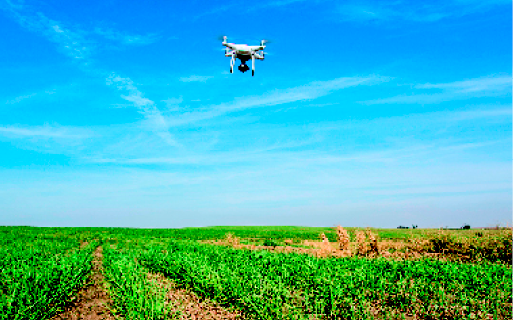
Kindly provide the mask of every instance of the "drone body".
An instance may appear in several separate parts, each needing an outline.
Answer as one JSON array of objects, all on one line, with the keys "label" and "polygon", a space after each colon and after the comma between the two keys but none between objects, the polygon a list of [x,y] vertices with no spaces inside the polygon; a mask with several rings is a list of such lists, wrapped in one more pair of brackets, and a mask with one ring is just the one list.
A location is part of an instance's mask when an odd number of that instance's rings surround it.
[{"label": "drone body", "polygon": [[[237,58],[241,61],[241,65],[237,68],[243,73],[249,70],[249,68],[246,64],[247,60],[252,60],[252,76],[254,76],[255,66],[255,59],[264,60],[264,52],[266,40],[262,40],[260,46],[252,46],[241,44],[227,43],[227,37],[224,35],[222,45],[226,47],[225,54],[226,57],[231,57],[230,68],[230,73],[233,73],[233,69],[235,62]],[[257,52],[262,50],[261,55]]]}]

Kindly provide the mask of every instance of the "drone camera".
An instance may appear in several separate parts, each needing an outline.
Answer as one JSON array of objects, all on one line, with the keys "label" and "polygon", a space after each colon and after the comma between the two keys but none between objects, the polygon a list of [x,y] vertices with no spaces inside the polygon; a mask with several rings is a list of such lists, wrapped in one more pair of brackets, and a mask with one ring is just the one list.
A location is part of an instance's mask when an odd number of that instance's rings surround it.
[{"label": "drone camera", "polygon": [[242,64],[238,66],[239,71],[241,71],[243,73],[249,70],[249,68],[246,64]]}]

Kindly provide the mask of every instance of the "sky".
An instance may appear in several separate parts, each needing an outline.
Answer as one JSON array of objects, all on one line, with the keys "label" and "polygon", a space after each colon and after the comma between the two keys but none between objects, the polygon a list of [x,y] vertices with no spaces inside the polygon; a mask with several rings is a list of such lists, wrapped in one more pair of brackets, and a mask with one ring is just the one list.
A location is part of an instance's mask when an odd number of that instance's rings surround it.
[{"label": "sky", "polygon": [[[510,0],[380,1],[263,0],[255,2],[225,1],[34,1],[0,0],[0,225],[166,228],[220,225],[254,225],[351,226],[392,228],[414,224],[422,228],[512,225],[512,5]],[[256,61],[255,76],[235,70],[232,75],[219,38],[225,34],[230,42],[258,45],[261,39],[269,39],[265,61]]]}]

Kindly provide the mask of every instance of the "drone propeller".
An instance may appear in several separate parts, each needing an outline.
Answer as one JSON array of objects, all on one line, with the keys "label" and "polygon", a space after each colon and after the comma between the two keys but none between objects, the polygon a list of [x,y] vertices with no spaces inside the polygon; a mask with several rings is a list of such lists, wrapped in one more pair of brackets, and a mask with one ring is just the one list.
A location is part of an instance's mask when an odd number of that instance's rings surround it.
[{"label": "drone propeller", "polygon": [[270,43],[273,41],[264,39],[262,40],[261,41],[261,46],[263,46],[268,43]]},{"label": "drone propeller", "polygon": [[265,51],[261,51],[262,57],[265,57],[267,55],[272,55],[272,53],[268,53],[267,51],[263,52]]}]

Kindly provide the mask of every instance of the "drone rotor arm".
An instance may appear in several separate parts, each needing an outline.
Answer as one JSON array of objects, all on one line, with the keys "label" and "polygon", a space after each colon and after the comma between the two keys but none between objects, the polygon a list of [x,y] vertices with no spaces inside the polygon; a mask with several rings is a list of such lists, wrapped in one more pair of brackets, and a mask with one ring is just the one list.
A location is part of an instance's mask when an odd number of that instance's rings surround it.
[{"label": "drone rotor arm", "polygon": [[262,60],[266,59],[265,58],[263,54],[261,55],[255,54],[255,59]]},{"label": "drone rotor arm", "polygon": [[233,50],[234,50],[236,49],[234,44],[232,43],[227,43],[223,42],[222,45]]}]

